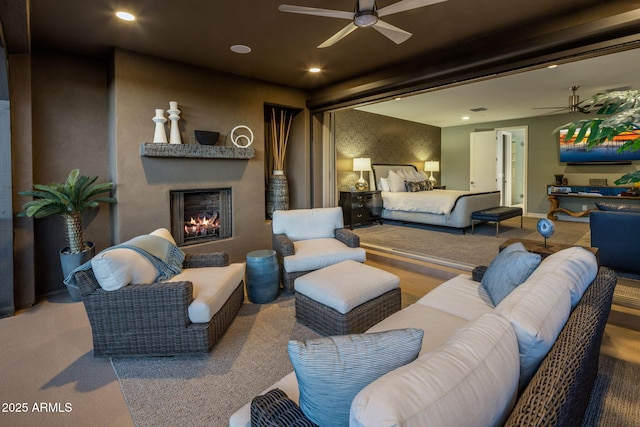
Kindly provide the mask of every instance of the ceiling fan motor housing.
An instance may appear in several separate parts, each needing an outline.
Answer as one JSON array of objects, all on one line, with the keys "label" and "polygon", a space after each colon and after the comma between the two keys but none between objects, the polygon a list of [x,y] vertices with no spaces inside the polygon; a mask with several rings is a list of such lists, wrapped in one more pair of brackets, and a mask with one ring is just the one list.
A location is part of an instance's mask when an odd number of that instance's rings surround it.
[{"label": "ceiling fan motor housing", "polygon": [[360,11],[355,13],[354,20],[354,24],[359,27],[368,27],[373,25],[378,22],[378,16],[376,10],[371,10],[369,11]]}]

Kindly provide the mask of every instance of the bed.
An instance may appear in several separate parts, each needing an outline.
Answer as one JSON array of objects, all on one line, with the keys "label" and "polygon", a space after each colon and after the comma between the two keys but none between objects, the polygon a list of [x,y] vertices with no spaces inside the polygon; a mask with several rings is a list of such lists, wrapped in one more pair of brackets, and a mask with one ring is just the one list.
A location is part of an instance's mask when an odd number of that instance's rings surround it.
[{"label": "bed", "polygon": [[[413,165],[390,164],[376,164],[372,166],[376,189],[381,190],[383,202],[382,218],[392,220],[458,228],[463,230],[471,225],[471,212],[500,206],[500,191],[495,191],[476,193],[468,191],[448,190],[437,189],[428,191],[418,191],[414,192],[400,191],[396,181],[396,188],[387,188],[390,170],[395,173],[399,171],[407,176],[420,174]],[[380,188],[381,181],[384,188]],[[416,178],[412,181],[416,181],[420,178]]]}]

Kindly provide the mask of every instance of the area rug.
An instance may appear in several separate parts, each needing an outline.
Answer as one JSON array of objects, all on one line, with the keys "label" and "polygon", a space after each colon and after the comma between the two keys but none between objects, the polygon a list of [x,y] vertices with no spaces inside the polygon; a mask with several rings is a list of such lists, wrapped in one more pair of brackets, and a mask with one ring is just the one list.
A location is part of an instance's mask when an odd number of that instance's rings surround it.
[{"label": "area rug", "polygon": [[[293,370],[287,352],[288,340],[303,340],[318,337],[317,333],[295,321],[294,296],[281,294],[274,302],[267,304],[253,304],[246,302],[241,307],[236,317],[210,355],[194,356],[134,358],[112,358],[112,364],[133,419],[137,427],[184,426],[228,426],[229,416],[269,386]],[[404,307],[417,300],[417,296],[402,292],[402,303]]]},{"label": "area rug", "polygon": [[133,418],[137,427],[184,426],[227,426],[229,418],[235,411],[276,381],[293,370],[287,354],[287,342],[292,339],[301,340],[317,337],[316,333],[296,322],[294,316],[294,300],[292,296],[282,296],[272,303],[261,305],[245,303],[232,323],[210,355],[195,356],[140,358],[113,358],[112,363]]},{"label": "area rug", "polygon": [[[511,238],[527,239],[544,242],[543,238],[536,231],[537,218],[524,217],[522,229],[520,226],[520,218],[514,218],[501,222],[499,230],[499,234],[496,238],[496,226],[492,223],[482,224],[475,227],[475,233],[471,234],[470,229],[464,233],[458,229],[431,226],[393,221],[386,221],[381,225],[375,225],[357,228],[353,230],[360,238],[362,247],[383,248],[404,255],[425,257],[440,260],[452,261],[471,268],[477,265],[488,265],[497,254],[501,243]],[[588,240],[589,227],[587,223],[577,222],[557,221],[555,233],[548,240],[549,244],[578,244]]]},{"label": "area rug", "polygon": [[627,362],[607,356],[601,354],[599,362],[599,368],[589,404],[581,427],[606,427],[611,426],[624,427],[640,426],[640,408],[637,397],[637,387],[640,382],[640,365]]},{"label": "area rug", "polygon": [[[286,344],[291,338],[300,340],[317,337],[316,333],[294,321],[294,297],[281,296],[273,303],[263,305],[245,304],[211,355],[191,357],[135,358],[112,359],[112,364],[137,427],[163,426],[224,427],[232,414],[259,393],[292,370],[286,351]],[[640,406],[637,402],[637,385],[640,381],[640,366],[610,357],[601,355],[600,368],[583,427],[610,426],[636,426],[640,415]]]},{"label": "area rug", "polygon": [[640,309],[640,280],[633,279],[619,276],[613,296],[613,303],[616,304],[636,309]]}]

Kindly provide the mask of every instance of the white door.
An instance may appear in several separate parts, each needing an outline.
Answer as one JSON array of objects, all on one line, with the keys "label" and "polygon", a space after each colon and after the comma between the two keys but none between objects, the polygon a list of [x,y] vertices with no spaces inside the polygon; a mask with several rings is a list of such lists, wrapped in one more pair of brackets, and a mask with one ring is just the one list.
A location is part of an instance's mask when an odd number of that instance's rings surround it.
[{"label": "white door", "polygon": [[498,188],[501,192],[501,206],[511,206],[513,197],[512,197],[513,167],[513,155],[514,155],[512,143],[513,140],[511,132],[501,131],[497,131],[497,144],[502,147],[502,159],[498,158]]},{"label": "white door", "polygon": [[474,132],[470,134],[470,191],[477,192],[485,192],[499,190],[498,183],[498,157],[502,158],[502,150],[497,150],[501,144],[496,144],[496,131],[492,131]]}]

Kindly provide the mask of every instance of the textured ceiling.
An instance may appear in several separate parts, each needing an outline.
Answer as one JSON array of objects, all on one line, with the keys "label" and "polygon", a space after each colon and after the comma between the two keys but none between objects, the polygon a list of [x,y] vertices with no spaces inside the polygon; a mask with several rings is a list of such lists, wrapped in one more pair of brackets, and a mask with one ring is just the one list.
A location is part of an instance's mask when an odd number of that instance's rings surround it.
[{"label": "textured ceiling", "polygon": [[[360,28],[330,48],[318,49],[318,45],[346,25],[346,20],[280,12],[277,7],[282,3],[348,11],[353,11],[355,0],[192,0],[186,1],[164,0],[30,0],[31,40],[34,46],[44,46],[87,54],[103,54],[113,47],[117,47],[303,89],[316,89],[419,57],[427,57],[434,52],[451,49],[495,32],[512,30],[514,36],[525,29],[531,32],[530,23],[534,22],[541,32],[550,31],[570,20],[587,20],[607,3],[607,14],[615,14],[638,7],[637,1],[610,0],[606,2],[591,0],[450,0],[421,8],[388,16],[383,20],[414,34],[405,42],[398,46],[372,28]],[[116,9],[128,10],[139,18],[133,23],[120,21],[113,16]],[[243,44],[252,47],[252,53],[241,55],[231,52],[230,45]],[[314,75],[306,71],[311,66],[320,66],[324,72]],[[399,0],[377,0],[379,8],[395,3]]]},{"label": "textured ceiling", "polygon": [[[49,49],[107,58],[115,47],[223,71],[309,91],[312,109],[323,105],[350,105],[384,97],[384,87],[369,99],[361,94],[378,82],[411,80],[419,67],[434,75],[461,65],[481,64],[486,57],[499,58],[506,52],[516,68],[519,54],[534,46],[543,54],[547,48],[575,35],[575,29],[597,32],[603,26],[615,27],[620,16],[631,13],[624,36],[635,33],[636,43],[639,37],[633,26],[640,21],[640,0],[449,0],[429,6],[384,17],[384,21],[414,34],[398,46],[370,27],[358,29],[331,47],[319,50],[316,46],[347,25],[345,20],[280,12],[277,7],[282,3],[347,11],[353,11],[355,0],[195,0],[0,0],[0,18],[5,35],[3,42],[10,53],[23,53],[29,50]],[[570,85],[580,85],[578,93],[584,99],[605,88],[628,86],[638,89],[640,59],[636,52],[618,57],[607,56],[583,66],[567,64],[555,70],[541,70],[428,93],[398,102],[366,106],[371,111],[443,127],[461,124],[460,117],[466,112],[474,123],[551,113],[534,107],[567,105]],[[115,10],[127,10],[138,17],[132,24],[114,18]],[[247,55],[234,54],[229,48],[235,44],[249,45],[253,50]],[[393,4],[400,0],[377,0],[378,9]],[[324,72],[313,75],[306,70],[311,66],[320,66]],[[469,113],[469,108],[488,107],[484,113]]]}]

